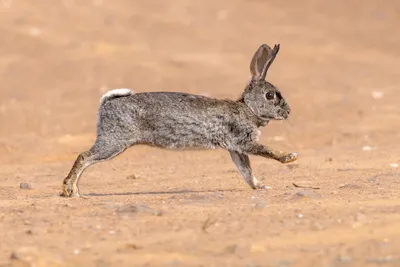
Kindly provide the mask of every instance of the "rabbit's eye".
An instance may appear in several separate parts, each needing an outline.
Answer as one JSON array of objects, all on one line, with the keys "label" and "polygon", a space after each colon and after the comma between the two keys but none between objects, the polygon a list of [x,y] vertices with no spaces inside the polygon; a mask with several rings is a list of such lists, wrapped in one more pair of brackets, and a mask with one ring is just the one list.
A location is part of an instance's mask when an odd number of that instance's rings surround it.
[{"label": "rabbit's eye", "polygon": [[275,95],[274,92],[268,92],[267,94],[266,92],[266,98],[269,100],[275,99],[274,98]]}]

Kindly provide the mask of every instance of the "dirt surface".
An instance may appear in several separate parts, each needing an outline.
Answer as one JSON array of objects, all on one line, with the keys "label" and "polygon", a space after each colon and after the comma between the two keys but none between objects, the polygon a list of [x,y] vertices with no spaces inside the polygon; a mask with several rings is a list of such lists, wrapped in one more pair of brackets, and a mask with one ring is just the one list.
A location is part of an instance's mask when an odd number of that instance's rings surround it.
[{"label": "dirt surface", "polygon": [[[104,1],[50,0],[32,1],[0,0],[0,266],[272,266],[280,267],[305,266],[400,266],[400,180],[399,165],[400,79],[400,1],[316,1],[242,1],[237,0],[203,1]],[[274,122],[262,130],[261,142],[276,148],[301,154],[298,161],[288,165],[258,157],[250,157],[257,177],[272,188],[265,191],[253,191],[242,180],[226,151],[169,151],[146,147],[134,147],[112,161],[93,166],[84,173],[80,186],[89,199],[68,199],[59,197],[62,181],[79,153],[88,149],[94,141],[97,109],[101,95],[110,89],[125,87],[141,91],[180,91],[222,98],[237,98],[249,79],[249,61],[260,43],[272,44],[281,42],[281,50],[269,73],[269,80],[279,87],[292,108],[290,122]],[[319,189],[294,187],[294,183]]]}]

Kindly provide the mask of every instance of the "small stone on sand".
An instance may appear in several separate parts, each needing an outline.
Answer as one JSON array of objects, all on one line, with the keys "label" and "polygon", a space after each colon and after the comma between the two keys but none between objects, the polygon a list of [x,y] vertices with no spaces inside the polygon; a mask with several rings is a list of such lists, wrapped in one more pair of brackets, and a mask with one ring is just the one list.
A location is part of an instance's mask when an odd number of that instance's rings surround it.
[{"label": "small stone on sand", "polygon": [[32,189],[31,185],[28,183],[20,183],[20,189],[27,190],[28,190]]}]

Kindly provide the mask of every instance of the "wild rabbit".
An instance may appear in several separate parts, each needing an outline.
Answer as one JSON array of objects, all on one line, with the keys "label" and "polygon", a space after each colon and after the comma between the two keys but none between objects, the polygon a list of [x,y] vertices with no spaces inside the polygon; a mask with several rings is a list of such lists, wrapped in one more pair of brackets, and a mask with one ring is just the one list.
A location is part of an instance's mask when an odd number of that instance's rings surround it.
[{"label": "wild rabbit", "polygon": [[259,128],[267,125],[270,120],[282,120],[287,119],[290,112],[290,108],[278,89],[273,85],[265,80],[268,69],[274,60],[279,50],[279,44],[272,49],[267,45],[263,43],[255,53],[250,64],[250,69],[252,77],[239,100],[222,100],[184,93],[176,92],[153,92],[135,93],[128,89],[118,89],[110,91],[101,98],[98,115],[97,138],[92,148],[78,156],[70,172],[63,182],[63,191],[61,195],[67,197],[80,196],[78,185],[79,179],[83,171],[90,165],[113,158],[135,144],[141,144],[170,149],[179,149],[202,148],[207,149],[222,148],[228,150],[233,161],[249,186],[253,189],[261,189],[266,188],[253,176],[248,154],[261,156],[274,159],[282,163],[288,163],[297,160],[297,153],[288,153],[281,151],[277,151],[258,143],[260,133]]}]

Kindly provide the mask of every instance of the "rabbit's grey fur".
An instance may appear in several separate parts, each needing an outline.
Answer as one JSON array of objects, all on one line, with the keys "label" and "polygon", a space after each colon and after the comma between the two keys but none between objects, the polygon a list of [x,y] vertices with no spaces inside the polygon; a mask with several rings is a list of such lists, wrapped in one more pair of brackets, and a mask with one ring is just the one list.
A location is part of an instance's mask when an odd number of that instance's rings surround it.
[{"label": "rabbit's grey fur", "polygon": [[222,148],[229,151],[232,159],[238,168],[245,180],[253,189],[264,188],[252,174],[248,154],[258,155],[277,160],[283,163],[291,162],[297,159],[297,154],[274,150],[258,143],[259,133],[259,128],[266,125],[271,120],[277,120],[286,119],[290,112],[290,108],[277,88],[265,80],[266,73],[279,50],[279,45],[275,45],[274,50],[263,44],[256,52],[251,62],[250,67],[252,78],[239,100],[222,100],[184,93],[176,92],[158,92],[136,93],[128,89],[119,89],[110,91],[101,98],[99,110],[96,141],[91,149],[80,154],[63,184],[63,196],[79,196],[78,180],[85,168],[95,163],[113,158],[134,144],[141,144],[170,149],[181,149],[200,148],[207,149]]}]

